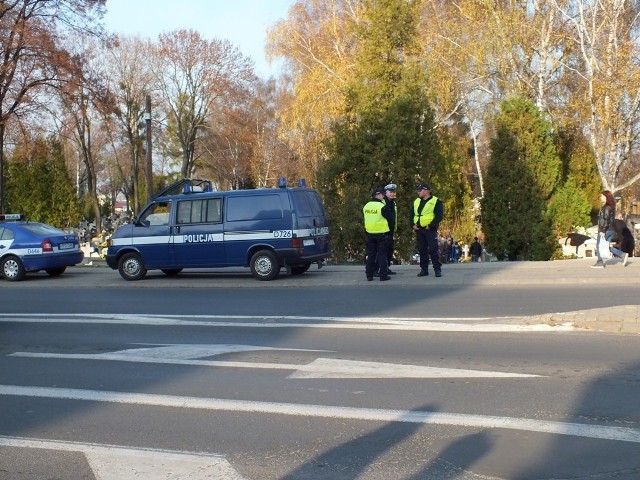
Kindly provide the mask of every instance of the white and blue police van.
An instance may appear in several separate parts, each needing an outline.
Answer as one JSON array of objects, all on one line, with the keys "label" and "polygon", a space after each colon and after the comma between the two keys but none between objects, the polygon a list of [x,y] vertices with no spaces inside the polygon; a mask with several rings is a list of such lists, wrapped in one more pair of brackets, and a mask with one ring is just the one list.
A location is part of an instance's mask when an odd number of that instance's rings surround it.
[{"label": "white and blue police van", "polygon": [[278,276],[282,268],[295,275],[305,273],[314,262],[320,268],[330,254],[328,223],[323,205],[317,192],[300,182],[301,187],[289,188],[281,178],[279,188],[224,191],[213,191],[210,182],[205,180],[183,179],[161,192],[130,223],[119,228],[109,239],[106,262],[113,269],[117,269],[124,280],[138,280],[143,278],[148,270],[158,269],[167,275],[176,275],[184,269],[249,266],[254,277],[260,280],[272,280]]}]

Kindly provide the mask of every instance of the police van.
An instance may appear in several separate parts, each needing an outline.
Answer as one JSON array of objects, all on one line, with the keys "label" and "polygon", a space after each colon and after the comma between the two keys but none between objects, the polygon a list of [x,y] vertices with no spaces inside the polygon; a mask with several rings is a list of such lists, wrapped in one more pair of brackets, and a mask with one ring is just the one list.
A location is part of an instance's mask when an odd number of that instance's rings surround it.
[{"label": "police van", "polygon": [[156,196],[130,224],[121,227],[109,238],[106,262],[113,269],[117,269],[124,280],[138,280],[143,278],[148,270],[158,269],[168,275],[176,275],[186,268],[249,267],[257,280],[272,280],[278,276],[282,267],[293,275],[305,273],[314,262],[320,267],[330,254],[328,225],[323,205],[317,192],[306,187],[288,188],[282,178],[279,188],[226,191],[212,191],[211,183],[205,180],[185,179],[171,186]]}]

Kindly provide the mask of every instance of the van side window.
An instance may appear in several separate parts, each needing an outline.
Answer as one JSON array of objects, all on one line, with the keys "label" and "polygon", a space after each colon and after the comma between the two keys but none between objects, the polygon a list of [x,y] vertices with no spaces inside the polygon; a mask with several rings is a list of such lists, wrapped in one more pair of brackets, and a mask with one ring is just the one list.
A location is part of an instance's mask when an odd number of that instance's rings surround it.
[{"label": "van side window", "polygon": [[147,225],[152,226],[168,225],[169,224],[171,209],[171,202],[159,202],[151,205],[143,214],[140,218],[141,222]]},{"label": "van side window", "polygon": [[281,219],[283,215],[281,200],[280,194],[266,194],[264,195],[240,196],[229,197],[227,200],[227,221],[241,221],[254,220]]},{"label": "van side window", "polygon": [[316,192],[303,190],[292,190],[292,196],[297,214],[300,217],[324,216],[325,215],[321,200]]},{"label": "van side window", "polygon": [[209,198],[207,199],[196,199],[179,201],[177,208],[177,224],[219,223],[221,222],[222,198]]}]

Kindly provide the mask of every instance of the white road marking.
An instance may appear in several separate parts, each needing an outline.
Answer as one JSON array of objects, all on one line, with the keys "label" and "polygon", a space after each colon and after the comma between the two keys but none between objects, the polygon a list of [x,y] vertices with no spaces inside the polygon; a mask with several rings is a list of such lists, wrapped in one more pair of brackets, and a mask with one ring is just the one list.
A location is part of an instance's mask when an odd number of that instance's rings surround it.
[{"label": "white road marking", "polygon": [[225,411],[325,418],[414,423],[440,425],[449,425],[476,428],[497,428],[627,442],[640,443],[640,430],[631,428],[577,423],[537,420],[533,419],[466,414],[422,411],[359,408],[350,407],[294,404],[164,395],[120,392],[40,387],[32,387],[5,385],[0,385],[0,395],[5,395],[112,403],[216,411]]},{"label": "white road marking", "polygon": [[305,379],[326,378],[455,378],[507,378],[540,377],[539,375],[473,370],[434,367],[374,362],[319,358],[311,363],[300,367],[287,378]]},{"label": "white road marking", "polygon": [[[109,361],[122,361],[139,363],[172,364],[199,366],[243,368],[251,369],[288,370],[295,371],[287,378],[298,379],[333,378],[505,378],[540,377],[539,375],[432,367],[427,366],[321,358],[305,365],[292,364],[201,360],[197,357],[206,357],[231,352],[264,350],[295,351],[306,351],[301,350],[243,345],[172,345],[121,350],[116,352],[93,354],[62,354],[42,352],[15,352],[9,355],[19,357]],[[305,350],[311,352],[315,350]]]},{"label": "white road marking", "polygon": [[75,452],[83,453],[96,478],[102,480],[128,480],[135,478],[150,480],[190,479],[195,480],[215,479],[220,480],[245,480],[242,476],[237,472],[223,456],[213,454],[163,450],[141,449],[131,449],[113,445],[86,444],[74,442],[45,440],[16,437],[0,436],[0,446],[40,449]]},{"label": "white road marking", "polygon": [[[191,326],[214,327],[255,328],[300,328],[420,331],[482,332],[487,333],[514,332],[556,332],[579,331],[568,323],[560,325],[536,324],[510,324],[498,323],[506,317],[487,318],[483,317],[421,318],[399,317],[315,317],[293,316],[248,316],[226,315],[182,315],[176,316],[168,315],[106,314],[0,314],[0,322],[32,323],[115,324],[161,326]],[[472,323],[491,320],[497,323]],[[220,320],[241,320],[241,322],[225,321]]]}]

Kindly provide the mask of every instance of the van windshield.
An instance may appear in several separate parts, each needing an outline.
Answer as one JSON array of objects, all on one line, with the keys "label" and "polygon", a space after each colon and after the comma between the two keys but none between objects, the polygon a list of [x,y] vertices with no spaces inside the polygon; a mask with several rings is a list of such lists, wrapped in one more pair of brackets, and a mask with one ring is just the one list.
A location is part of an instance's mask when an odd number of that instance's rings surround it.
[{"label": "van windshield", "polygon": [[170,220],[171,206],[171,202],[156,202],[151,205],[144,211],[139,220],[143,225],[151,226],[168,225]]}]

